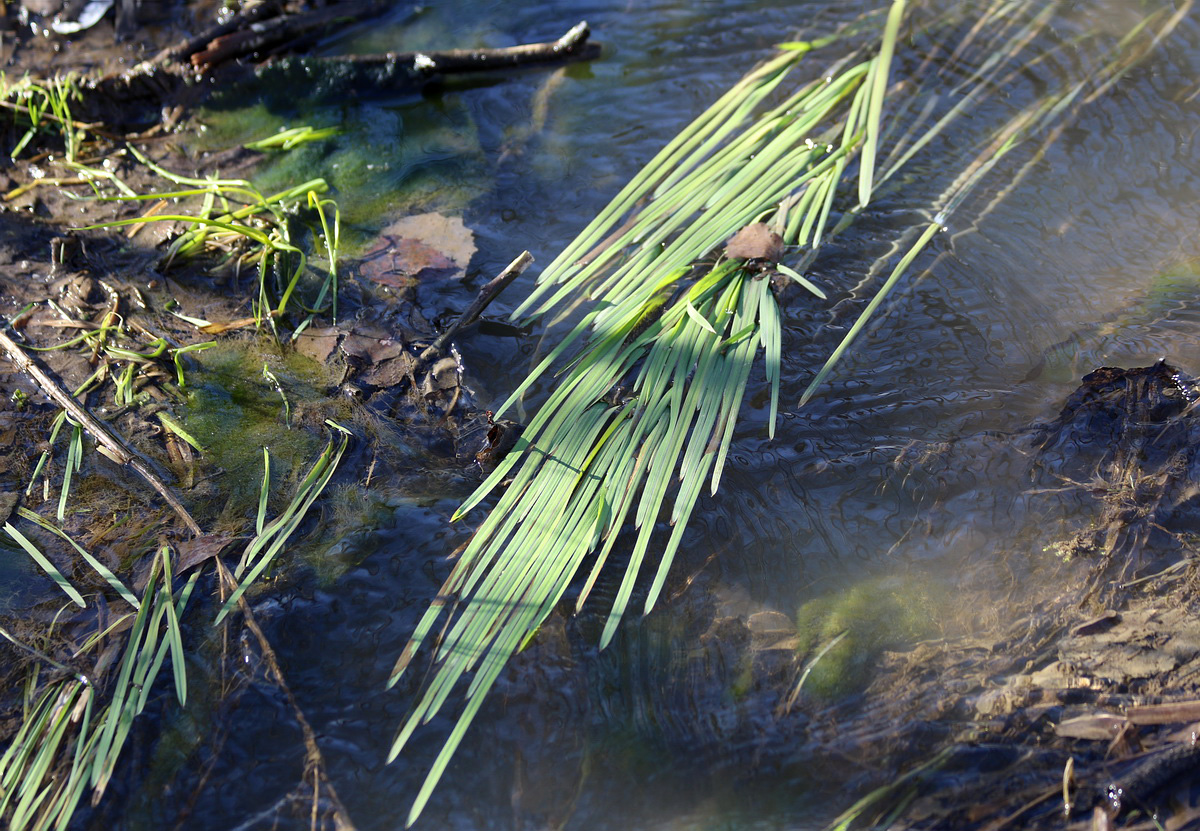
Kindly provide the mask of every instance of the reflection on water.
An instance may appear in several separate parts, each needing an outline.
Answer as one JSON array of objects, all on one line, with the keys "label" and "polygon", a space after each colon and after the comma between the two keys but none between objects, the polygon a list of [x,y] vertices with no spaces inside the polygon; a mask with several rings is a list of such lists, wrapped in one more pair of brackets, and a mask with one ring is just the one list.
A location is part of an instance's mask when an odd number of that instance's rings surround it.
[{"label": "reflection on water", "polygon": [[[800,710],[778,711],[781,671],[755,626],[792,619],[812,597],[845,595],[858,580],[953,598],[961,580],[995,567],[995,580],[1019,584],[1054,564],[1042,549],[1085,521],[1076,500],[1031,496],[1025,430],[1056,415],[1080,375],[1100,364],[1146,365],[1164,356],[1200,374],[1195,264],[1200,261],[1200,164],[1194,79],[1200,76],[1200,27],[1190,18],[1154,56],[1081,116],[977,227],[951,227],[913,278],[809,407],[784,411],[774,442],[766,440],[763,378],[753,378],[748,395],[756,408],[739,429],[719,496],[701,502],[676,567],[674,591],[650,619],[628,621],[606,654],[592,649],[614,586],[598,585],[592,604],[577,619],[552,618],[534,645],[514,661],[472,729],[421,821],[424,828],[731,829],[818,828],[844,806],[838,786],[853,786],[860,763],[821,750],[812,739],[833,729]],[[487,5],[459,0],[427,9],[411,27],[372,27],[338,49],[412,48],[552,39],[584,17],[607,47],[603,60],[554,75],[539,70],[414,101],[369,100],[316,110],[314,124],[343,123],[344,136],[302,158],[306,166],[326,167],[353,222],[369,237],[372,218],[415,206],[464,212],[480,246],[472,276],[494,274],[524,247],[545,263],[602,203],[687,120],[802,22],[851,19],[863,5],[742,1]],[[362,562],[331,585],[303,585],[274,608],[268,623],[302,707],[315,725],[341,797],[361,829],[396,829],[451,725],[444,715],[425,727],[393,766],[381,764],[421,676],[406,676],[398,693],[382,691],[389,669],[448,569],[445,557],[470,531],[446,525],[455,503],[408,493],[360,550]],[[232,715],[217,771],[225,797],[192,815],[188,828],[230,828],[277,799],[296,779],[284,761],[302,745],[276,700],[246,697]],[[908,209],[895,193],[819,260],[813,272],[835,303],[847,299]],[[851,312],[796,303],[788,309],[783,389],[793,403],[811,376],[813,356],[828,351]],[[479,388],[501,398],[527,365],[525,346],[483,337],[459,345]],[[1063,19],[1063,30],[1098,23],[1125,32],[1133,7],[1114,1]],[[906,187],[938,192],[939,153],[954,153],[951,135]],[[963,608],[936,622],[943,631],[968,631],[988,613]],[[998,168],[980,209],[1029,158]],[[466,287],[443,297],[447,308],[461,306],[474,292]],[[546,108],[542,130],[522,133],[538,106]],[[160,806],[126,824],[148,828]]]}]

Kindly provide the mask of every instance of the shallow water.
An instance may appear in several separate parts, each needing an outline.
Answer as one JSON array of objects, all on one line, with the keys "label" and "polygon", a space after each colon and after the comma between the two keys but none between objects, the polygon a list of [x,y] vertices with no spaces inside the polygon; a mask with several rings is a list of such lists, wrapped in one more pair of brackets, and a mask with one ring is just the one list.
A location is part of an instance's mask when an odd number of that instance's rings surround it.
[{"label": "shallow water", "polygon": [[[1200,26],[1194,14],[1156,54],[1082,115],[974,229],[970,223],[1030,158],[1019,153],[1001,165],[924,257],[821,394],[800,411],[793,404],[850,319],[846,299],[918,201],[943,187],[938,154],[954,154],[954,135],[919,165],[917,178],[829,248],[813,268],[814,279],[831,291],[828,306],[798,300],[787,311],[783,413],[774,441],[766,438],[762,378],[756,378],[719,495],[701,502],[677,564],[675,584],[651,617],[627,620],[612,648],[598,655],[592,647],[606,610],[606,586],[578,619],[552,619],[494,690],[420,822],[426,828],[802,829],[820,827],[845,806],[855,768],[804,744],[804,721],[773,716],[778,692],[746,686],[744,656],[708,634],[716,618],[776,610],[792,617],[805,601],[865,579],[908,579],[951,597],[961,575],[1005,551],[1004,580],[1037,574],[1043,544],[1079,525],[1068,502],[1032,502],[1007,435],[1054,416],[1081,374],[1108,362],[1137,367],[1164,358],[1200,374],[1196,301],[1186,279],[1200,263],[1200,153],[1192,139],[1200,123],[1193,97],[1200,68]],[[338,51],[504,44],[555,38],[583,17],[606,47],[602,60],[564,70],[541,69],[425,94],[319,104],[301,113],[283,105],[208,114],[213,144],[259,137],[282,124],[342,125],[343,136],[280,161],[263,181],[322,172],[337,186],[347,220],[364,241],[394,212],[435,209],[462,214],[480,246],[468,274],[477,284],[526,247],[544,264],[671,135],[801,24],[827,30],[869,4],[758,2],[576,2],[484,5],[460,0],[414,13],[398,7],[389,25],[367,25],[330,48]],[[332,582],[310,577],[261,612],[301,706],[315,727],[340,796],[360,829],[396,829],[452,723],[446,714],[427,725],[393,765],[381,763],[416,690],[383,691],[388,672],[447,570],[445,558],[470,531],[447,520],[472,482],[463,474],[460,493],[385,492],[374,513],[389,517],[332,550],[347,566]],[[251,692],[224,718],[227,735],[203,803],[186,823],[188,829],[233,828],[295,787],[304,746],[277,694]],[[534,344],[479,336],[459,344],[479,404],[499,403],[523,372]],[[896,461],[913,443],[956,441],[953,476],[921,476]],[[120,827],[152,827],[174,814],[146,792],[134,800]],[[1115,2],[1092,7],[1093,21],[1063,19],[1063,29],[1097,20],[1123,32],[1134,5]],[[427,299],[434,313],[449,312],[472,298],[473,288],[448,286]],[[1163,300],[1148,296],[1163,274],[1183,275]],[[528,130],[539,93],[548,101],[544,127]],[[200,774],[185,765],[175,787],[186,792]],[[491,311],[513,306],[524,288],[519,283]],[[948,616],[948,629],[970,626],[969,614]]]}]

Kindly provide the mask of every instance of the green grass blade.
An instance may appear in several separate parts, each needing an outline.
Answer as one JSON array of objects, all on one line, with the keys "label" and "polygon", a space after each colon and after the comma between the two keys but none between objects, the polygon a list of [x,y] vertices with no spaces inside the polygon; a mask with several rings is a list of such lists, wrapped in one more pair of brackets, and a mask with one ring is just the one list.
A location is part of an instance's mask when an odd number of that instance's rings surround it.
[{"label": "green grass blade", "polygon": [[941,221],[934,221],[927,226],[919,238],[899,262],[888,279],[875,295],[810,383],[803,393],[798,406],[803,406],[813,395],[864,327],[899,279],[903,276],[911,262],[924,248],[941,227]]},{"label": "green grass blade", "polygon": [[96,558],[77,543],[68,535],[58,527],[46,521],[37,514],[24,507],[18,507],[18,515],[36,524],[59,537],[72,546],[96,573],[100,575],[113,589],[136,609],[140,607],[140,602],[134,593],[110,570]]},{"label": "green grass blade", "polygon": [[53,565],[37,548],[31,541],[9,523],[5,522],[4,529],[30,556],[51,578],[68,597],[77,605],[82,608],[86,606],[84,599],[79,593]]},{"label": "green grass blade", "polygon": [[187,694],[186,665],[179,619],[171,592],[172,579],[169,548],[164,545],[160,552],[163,563],[164,582],[162,592],[164,596],[163,601],[165,606],[173,673],[177,697],[181,706],[186,704]]}]

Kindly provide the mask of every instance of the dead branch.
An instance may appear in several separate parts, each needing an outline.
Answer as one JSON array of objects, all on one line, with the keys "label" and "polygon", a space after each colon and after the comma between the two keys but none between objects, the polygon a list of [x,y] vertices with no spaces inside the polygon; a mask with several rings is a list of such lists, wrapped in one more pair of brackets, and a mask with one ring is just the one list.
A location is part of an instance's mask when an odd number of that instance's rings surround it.
[{"label": "dead branch", "polygon": [[599,45],[588,43],[590,30],[586,21],[581,21],[556,41],[517,45],[512,47],[488,48],[323,57],[315,60],[374,69],[405,73],[405,77],[456,74],[511,68],[541,63],[596,58],[600,50]]},{"label": "dead branch", "polygon": [[265,0],[218,26],[161,53],[126,72],[113,73],[82,84],[83,98],[74,108],[85,121],[102,123],[115,130],[161,122],[162,112],[174,103],[195,103],[207,93],[209,87],[190,83],[197,70],[210,73],[243,60],[257,64],[271,57],[258,71],[286,75],[295,67],[307,78],[311,71],[336,71],[337,82],[347,90],[416,88],[447,75],[516,68],[538,64],[595,59],[601,47],[588,41],[590,30],[582,21],[555,41],[506,47],[323,57],[292,56],[277,60],[270,56],[298,51],[315,37],[327,36],[332,30],[381,13],[389,7],[387,0],[343,0],[303,14],[286,14],[279,0]]},{"label": "dead branch", "polygon": [[153,472],[148,463],[127,444],[124,439],[95,417],[81,404],[31,356],[4,332],[0,330],[0,345],[16,368],[31,378],[45,395],[64,410],[94,438],[101,453],[119,464],[129,467],[141,476],[171,507],[195,536],[203,534],[200,527],[167,485]]}]

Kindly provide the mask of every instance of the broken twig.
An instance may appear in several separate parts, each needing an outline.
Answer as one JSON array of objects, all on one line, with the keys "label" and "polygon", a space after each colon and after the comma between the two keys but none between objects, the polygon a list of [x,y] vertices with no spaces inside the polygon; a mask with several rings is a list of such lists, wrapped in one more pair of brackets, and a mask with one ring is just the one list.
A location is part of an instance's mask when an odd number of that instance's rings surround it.
[{"label": "broken twig", "polygon": [[93,437],[100,452],[115,462],[133,469],[159,494],[176,513],[195,536],[200,536],[202,532],[199,526],[168,486],[157,476],[143,458],[128,446],[123,439],[95,417],[81,404],[31,356],[4,332],[0,330],[0,345],[17,369],[33,379],[43,393],[66,412],[69,416]]},{"label": "broken twig", "polygon": [[402,73],[404,78],[446,74],[457,74],[511,68],[549,62],[592,59],[599,56],[600,46],[588,43],[590,30],[586,21],[581,21],[555,41],[524,44],[508,47],[467,49],[322,57],[315,60],[352,66],[364,69],[386,69],[393,73]]},{"label": "broken twig", "polygon": [[418,363],[423,364],[440,355],[455,335],[463,327],[472,323],[503,290],[533,262],[532,256],[526,249],[498,275],[482,287],[474,300],[458,319],[418,356]]}]

